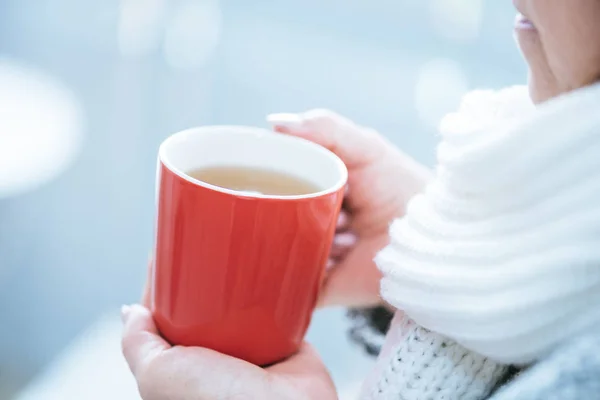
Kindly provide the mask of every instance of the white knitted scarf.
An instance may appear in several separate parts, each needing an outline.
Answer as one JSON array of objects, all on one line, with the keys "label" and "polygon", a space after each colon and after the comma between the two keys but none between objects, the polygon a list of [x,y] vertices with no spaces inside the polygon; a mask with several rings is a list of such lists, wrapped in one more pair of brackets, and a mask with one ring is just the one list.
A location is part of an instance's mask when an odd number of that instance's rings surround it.
[{"label": "white knitted scarf", "polygon": [[562,341],[586,329],[600,329],[600,85],[595,85],[552,100],[535,108],[530,102],[525,88],[517,87],[495,92],[478,91],[467,96],[458,113],[448,116],[442,123],[442,140],[439,146],[436,177],[423,194],[417,196],[410,202],[406,215],[391,225],[391,244],[378,255],[377,262],[384,274],[381,287],[383,297],[421,326],[452,339],[468,349],[502,363],[529,363],[543,356]]}]

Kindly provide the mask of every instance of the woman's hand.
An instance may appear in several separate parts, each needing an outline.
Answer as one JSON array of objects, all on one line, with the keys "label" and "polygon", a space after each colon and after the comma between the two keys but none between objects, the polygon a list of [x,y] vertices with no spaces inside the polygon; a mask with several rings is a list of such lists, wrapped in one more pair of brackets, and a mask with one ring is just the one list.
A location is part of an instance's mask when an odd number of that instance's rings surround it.
[{"label": "woman's hand", "polygon": [[[276,114],[269,117],[276,131],[305,138],[332,150],[344,161],[349,170],[349,187],[331,255],[332,268],[327,277],[321,299],[321,305],[367,306],[379,303],[379,273],[373,262],[374,255],[388,243],[388,224],[395,218],[403,215],[408,200],[423,188],[429,178],[429,170],[402,153],[374,131],[356,125],[344,118],[327,111],[317,110],[301,114]],[[313,349],[306,343],[295,356],[277,365],[264,369],[234,358],[203,348],[171,346],[159,336],[148,308],[136,305],[122,309],[125,328],[123,336],[123,352],[138,383],[143,400],[218,400],[225,399],[302,400],[307,399],[332,400],[337,398],[334,386],[326,369]],[[143,302],[148,305],[149,293],[146,289]]]},{"label": "woman's hand", "polygon": [[261,368],[238,359],[204,348],[171,346],[160,337],[149,310],[141,305],[124,306],[122,311],[124,326],[122,345],[125,357],[137,381],[142,400],[258,400],[337,400],[334,384],[316,352],[308,344],[304,344],[298,353],[288,360],[266,369]]},{"label": "woman's hand", "polygon": [[357,125],[345,118],[326,110],[313,110],[302,114],[272,114],[267,118],[277,132],[302,137],[324,146],[339,156],[347,166],[349,171],[348,190],[331,254],[331,267],[322,292],[320,305],[368,306],[380,304],[379,288],[380,274],[373,261],[374,255],[388,243],[388,227],[392,220],[403,215],[408,201],[415,194],[422,190],[430,178],[431,171],[400,151],[375,131]]}]

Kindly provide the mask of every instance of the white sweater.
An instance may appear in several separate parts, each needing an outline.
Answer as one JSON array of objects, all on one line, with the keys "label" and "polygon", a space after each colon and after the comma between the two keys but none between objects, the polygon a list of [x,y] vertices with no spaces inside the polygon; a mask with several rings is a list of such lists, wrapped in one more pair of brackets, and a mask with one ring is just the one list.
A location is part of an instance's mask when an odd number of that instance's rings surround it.
[{"label": "white sweater", "polygon": [[[480,91],[468,95],[458,113],[449,116],[442,122],[436,177],[423,194],[416,196],[410,203],[405,217],[394,222],[390,230],[391,244],[378,255],[377,262],[384,274],[381,286],[383,298],[403,312],[398,316],[380,360],[374,378],[366,386],[364,398],[383,399],[484,399],[504,373],[506,364],[527,364],[545,355],[564,340],[587,329],[600,329],[600,84],[550,101],[534,109],[524,87],[515,87],[497,93]],[[422,354],[411,364],[397,363],[410,346],[410,352]],[[415,382],[425,382],[428,390],[414,391]],[[435,352],[435,363],[418,361]],[[414,335],[420,336],[419,346],[415,345]]]}]

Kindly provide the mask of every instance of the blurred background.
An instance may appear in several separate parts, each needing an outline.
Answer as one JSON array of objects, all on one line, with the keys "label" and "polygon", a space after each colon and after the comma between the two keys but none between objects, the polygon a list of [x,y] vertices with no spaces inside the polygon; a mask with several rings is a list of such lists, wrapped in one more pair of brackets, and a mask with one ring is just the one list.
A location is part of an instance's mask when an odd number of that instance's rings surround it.
[{"label": "blurred background", "polygon": [[[153,233],[155,156],[159,144],[168,134],[194,125],[227,123],[265,126],[266,113],[329,107],[380,130],[406,151],[425,163],[433,164],[437,124],[444,113],[453,110],[464,93],[475,88],[496,88],[525,81],[526,72],[512,39],[513,9],[509,1],[451,0],[0,0],[0,399],[36,400],[107,399],[137,399],[135,388],[119,353],[119,306],[139,299]],[[344,310],[327,310],[316,314],[309,336],[331,370],[342,397],[351,398],[371,362],[346,340]]]}]

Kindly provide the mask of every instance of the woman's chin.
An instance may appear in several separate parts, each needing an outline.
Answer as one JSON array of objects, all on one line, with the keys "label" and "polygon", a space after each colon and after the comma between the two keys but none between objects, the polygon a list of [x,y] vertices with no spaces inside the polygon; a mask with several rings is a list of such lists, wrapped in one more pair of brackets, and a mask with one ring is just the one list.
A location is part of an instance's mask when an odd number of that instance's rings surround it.
[{"label": "woman's chin", "polygon": [[519,48],[529,68],[529,86],[530,96],[533,102],[537,104],[542,102],[553,96],[549,94],[552,92],[551,88],[555,86],[552,73],[547,61],[546,55],[539,36],[536,30],[519,29],[515,29],[516,40]]},{"label": "woman's chin", "polygon": [[543,76],[546,74],[539,74],[539,75],[534,72],[530,72],[529,77],[529,94],[531,99],[534,104],[540,104],[549,100],[559,95],[561,93],[556,90],[556,86],[553,82],[551,78]]}]

